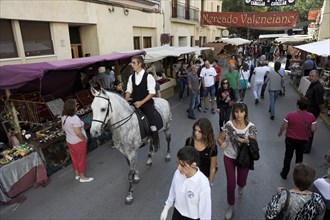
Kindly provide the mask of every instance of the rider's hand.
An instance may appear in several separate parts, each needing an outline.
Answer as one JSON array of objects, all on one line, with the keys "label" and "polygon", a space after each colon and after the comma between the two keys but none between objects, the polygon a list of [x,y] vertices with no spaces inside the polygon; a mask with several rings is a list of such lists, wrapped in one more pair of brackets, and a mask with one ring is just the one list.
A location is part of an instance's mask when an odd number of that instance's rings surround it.
[{"label": "rider's hand", "polygon": [[132,104],[137,108],[140,108],[142,106],[142,102],[141,101],[137,101]]}]

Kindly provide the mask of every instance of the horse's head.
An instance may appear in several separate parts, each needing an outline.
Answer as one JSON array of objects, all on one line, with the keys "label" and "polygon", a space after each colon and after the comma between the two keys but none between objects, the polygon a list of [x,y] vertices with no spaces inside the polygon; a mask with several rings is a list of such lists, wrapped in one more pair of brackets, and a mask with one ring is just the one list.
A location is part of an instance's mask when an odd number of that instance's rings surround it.
[{"label": "horse's head", "polygon": [[94,137],[96,137],[100,135],[104,126],[106,125],[110,118],[112,110],[112,105],[110,101],[110,99],[106,91],[102,88],[100,92],[91,87],[91,91],[94,97],[94,99],[91,106],[93,114],[93,118],[90,130],[90,134]]}]

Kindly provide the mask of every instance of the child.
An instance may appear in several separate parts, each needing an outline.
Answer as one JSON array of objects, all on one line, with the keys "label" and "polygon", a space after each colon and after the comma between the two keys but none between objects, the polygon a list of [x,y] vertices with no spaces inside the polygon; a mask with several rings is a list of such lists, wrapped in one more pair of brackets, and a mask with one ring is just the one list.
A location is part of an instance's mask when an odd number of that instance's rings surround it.
[{"label": "child", "polygon": [[174,210],[172,218],[173,220],[180,219],[211,219],[211,192],[209,182],[206,176],[201,172],[197,166],[199,159],[199,153],[194,147],[190,146],[186,146],[178,151],[177,158],[178,167],[174,175],[168,197],[163,210],[160,217],[161,220],[166,220],[169,209],[174,205]]}]

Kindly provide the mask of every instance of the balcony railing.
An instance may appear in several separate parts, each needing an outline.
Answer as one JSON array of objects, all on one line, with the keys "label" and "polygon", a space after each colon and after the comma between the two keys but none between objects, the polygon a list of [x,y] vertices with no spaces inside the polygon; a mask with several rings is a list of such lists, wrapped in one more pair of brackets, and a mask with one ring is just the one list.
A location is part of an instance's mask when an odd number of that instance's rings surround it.
[{"label": "balcony railing", "polygon": [[172,5],[172,18],[176,18],[188,20],[192,21],[199,22],[199,9],[194,7],[189,6],[182,3],[177,3],[176,5]]}]

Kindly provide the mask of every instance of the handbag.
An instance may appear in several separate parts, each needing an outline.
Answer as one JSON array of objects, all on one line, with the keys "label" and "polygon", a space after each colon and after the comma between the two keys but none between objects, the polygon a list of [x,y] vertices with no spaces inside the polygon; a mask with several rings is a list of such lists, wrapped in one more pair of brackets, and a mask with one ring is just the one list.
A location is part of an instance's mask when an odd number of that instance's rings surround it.
[{"label": "handbag", "polygon": [[242,70],[240,70],[241,75],[245,83],[245,88],[249,89],[250,87],[251,89],[251,83],[247,81],[246,80],[244,77],[243,73],[242,75]]},{"label": "handbag", "polygon": [[279,73],[278,72],[275,73],[278,73],[278,74],[281,78],[281,86],[282,90],[281,88],[279,96],[284,97],[285,95],[285,89],[284,80],[283,76]]},{"label": "handbag", "polygon": [[300,117],[304,123],[305,127],[307,128],[308,136],[309,137],[313,136],[312,135],[311,133],[312,133],[310,126],[308,126],[307,122],[306,122],[299,112],[297,110],[297,113]]},{"label": "handbag", "polygon": [[287,194],[286,201],[284,206],[279,213],[275,219],[278,220],[284,220],[285,215],[289,205],[290,197],[290,193],[287,189],[283,189],[285,190]]},{"label": "handbag", "polygon": [[241,143],[239,147],[238,145],[238,150],[237,154],[236,161],[235,160],[236,165],[243,167],[245,167],[249,168],[251,161],[250,155],[249,152],[249,146],[247,144],[243,143]]},{"label": "handbag", "polygon": [[260,158],[258,143],[256,139],[249,137],[249,147],[251,158],[256,161],[257,160],[261,159]]}]

